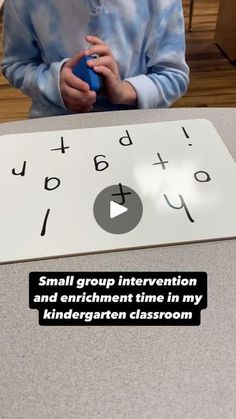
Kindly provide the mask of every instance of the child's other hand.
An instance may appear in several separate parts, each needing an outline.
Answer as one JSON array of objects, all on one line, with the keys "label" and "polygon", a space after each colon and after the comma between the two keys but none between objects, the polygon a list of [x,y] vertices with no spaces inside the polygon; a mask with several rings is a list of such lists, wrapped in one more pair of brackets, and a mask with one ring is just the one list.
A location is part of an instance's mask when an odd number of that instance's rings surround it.
[{"label": "child's other hand", "polygon": [[91,111],[96,100],[96,92],[90,90],[89,85],[73,74],[72,71],[73,68],[79,61],[84,55],[84,52],[80,52],[67,61],[64,65],[61,70],[60,77],[60,88],[63,100],[67,108],[71,111],[77,113],[82,113]]},{"label": "child's other hand", "polygon": [[90,49],[84,51],[85,55],[90,55],[97,54],[100,56],[92,60],[88,61],[87,65],[93,69],[97,73],[103,76],[103,80],[108,97],[111,103],[116,104],[135,105],[137,101],[137,94],[135,90],[130,83],[121,80],[117,63],[116,62],[111,50],[102,40],[95,36],[87,36],[86,39],[92,45]]}]

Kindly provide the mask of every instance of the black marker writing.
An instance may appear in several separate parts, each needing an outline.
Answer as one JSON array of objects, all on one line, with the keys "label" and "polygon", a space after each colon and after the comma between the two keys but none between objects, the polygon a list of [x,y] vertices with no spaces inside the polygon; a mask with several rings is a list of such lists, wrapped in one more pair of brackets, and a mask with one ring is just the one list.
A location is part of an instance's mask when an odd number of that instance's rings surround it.
[{"label": "black marker writing", "polygon": [[[189,139],[190,137],[187,132],[185,128],[183,126],[182,129],[186,138]],[[192,144],[190,143],[187,145],[192,146]]]},{"label": "black marker writing", "polygon": [[107,156],[103,155],[96,155],[94,158],[95,170],[98,171],[102,171],[106,170],[109,166],[108,162],[105,160],[98,161],[98,158],[101,157],[105,158]]},{"label": "black marker writing", "polygon": [[181,205],[179,207],[175,206],[172,204],[170,202],[166,194],[164,194],[164,197],[167,203],[171,208],[179,210],[180,209],[184,208],[189,220],[193,223],[194,221],[190,214],[186,204],[182,196],[182,195],[179,194],[180,202],[181,200]]},{"label": "black marker writing", "polygon": [[46,232],[46,227],[48,218],[50,211],[50,209],[48,209],[45,216],[42,229],[41,232],[41,236],[44,236]]},{"label": "black marker writing", "polygon": [[26,162],[25,160],[21,171],[17,173],[15,168],[12,169],[12,174],[17,176],[21,175],[19,176],[25,176]]},{"label": "black marker writing", "polygon": [[158,159],[159,157],[159,162],[153,163],[153,165],[157,165],[161,164],[161,165],[164,171],[166,168],[165,164],[170,163],[167,161],[163,161],[160,154],[158,153],[157,152]]},{"label": "black marker writing", "polygon": [[[57,189],[60,186],[61,182],[59,178],[55,177],[47,177],[45,178],[44,189],[50,191]],[[49,186],[49,183],[52,181],[56,181],[55,185],[53,186]]]},{"label": "black marker writing", "polygon": [[[195,177],[196,181],[201,182],[207,182],[211,181],[211,178],[209,174],[205,171],[199,171],[195,173],[194,174],[194,179]],[[199,175],[202,174],[204,175],[204,178],[199,178]]]},{"label": "black marker writing", "polygon": [[189,139],[190,138],[185,128],[183,126],[182,129],[187,139]]},{"label": "black marker writing", "polygon": [[127,129],[126,132],[127,135],[122,137],[121,137],[119,141],[122,146],[129,146],[133,144],[133,142],[132,141],[129,133]]},{"label": "black marker writing", "polygon": [[122,202],[119,204],[122,205],[125,203],[125,195],[129,195],[132,193],[130,192],[123,192],[122,184],[120,183],[118,184],[120,191],[120,193],[112,194],[112,196],[121,196],[122,198]]},{"label": "black marker writing", "polygon": [[64,146],[64,139],[65,138],[61,137],[61,147],[55,149],[51,149],[51,151],[61,151],[62,154],[65,154],[65,150],[71,148],[68,146]]}]

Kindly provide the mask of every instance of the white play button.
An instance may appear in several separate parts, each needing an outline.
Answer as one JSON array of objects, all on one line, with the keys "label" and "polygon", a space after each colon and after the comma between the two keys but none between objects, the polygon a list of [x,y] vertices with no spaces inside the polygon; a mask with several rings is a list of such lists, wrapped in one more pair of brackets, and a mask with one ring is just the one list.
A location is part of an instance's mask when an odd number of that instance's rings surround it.
[{"label": "white play button", "polygon": [[135,228],[141,220],[143,212],[143,207],[141,199],[135,191],[129,187],[120,183],[108,186],[99,193],[95,199],[93,209],[94,217],[99,226],[105,231],[112,234],[126,234]]},{"label": "white play button", "polygon": [[122,214],[123,213],[128,211],[128,208],[127,208],[122,205],[115,203],[117,202],[111,201],[110,202],[110,217],[111,219],[116,217]]}]

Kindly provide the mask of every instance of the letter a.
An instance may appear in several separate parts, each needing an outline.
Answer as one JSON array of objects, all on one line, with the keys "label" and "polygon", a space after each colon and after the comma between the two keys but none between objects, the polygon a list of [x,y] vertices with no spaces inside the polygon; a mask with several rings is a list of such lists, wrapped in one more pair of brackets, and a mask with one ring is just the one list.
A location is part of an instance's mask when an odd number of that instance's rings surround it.
[{"label": "letter a", "polygon": [[[51,178],[46,177],[45,180],[44,189],[49,191],[57,189],[60,185],[61,182],[60,181],[57,177],[49,177]],[[53,180],[57,181],[55,182],[57,183],[53,186],[49,187],[49,182]]]}]

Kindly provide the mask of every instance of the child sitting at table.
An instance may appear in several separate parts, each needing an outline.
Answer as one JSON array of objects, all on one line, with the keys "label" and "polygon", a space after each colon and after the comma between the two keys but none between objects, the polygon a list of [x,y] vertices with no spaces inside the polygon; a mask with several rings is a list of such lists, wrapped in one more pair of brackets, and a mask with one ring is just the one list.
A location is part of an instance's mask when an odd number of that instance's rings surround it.
[{"label": "child sitting at table", "polygon": [[[2,64],[2,70],[4,75],[14,87],[32,98],[31,117],[42,117],[74,113],[139,108],[137,109],[167,107],[185,93],[187,88],[189,71],[185,61],[185,35],[181,0],[147,0],[143,1],[127,0],[4,0],[4,58]],[[103,81],[103,90],[98,93],[91,90],[88,84],[72,73],[73,68],[83,56],[97,53],[97,58],[90,60],[87,65],[101,76]]]}]

